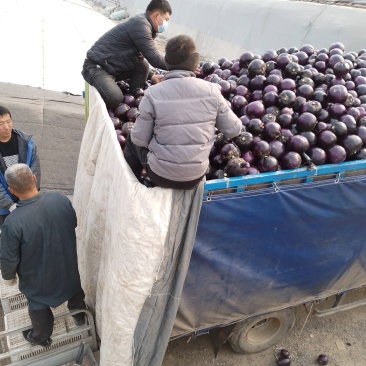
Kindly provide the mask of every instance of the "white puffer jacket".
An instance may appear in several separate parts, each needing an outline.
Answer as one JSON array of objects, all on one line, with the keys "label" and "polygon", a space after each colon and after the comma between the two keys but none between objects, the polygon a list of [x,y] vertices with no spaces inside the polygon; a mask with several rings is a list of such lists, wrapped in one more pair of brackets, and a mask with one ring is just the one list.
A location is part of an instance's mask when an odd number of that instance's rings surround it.
[{"label": "white puffer jacket", "polygon": [[194,73],[188,71],[174,70],[165,75],[164,81],[147,89],[139,106],[140,114],[131,133],[131,139],[138,146],[149,147],[148,164],[154,173],[164,178],[175,181],[189,181],[194,180],[204,175],[209,163],[208,157],[214,141],[215,126],[229,138],[235,137],[240,133],[242,124],[240,120],[231,110],[215,84],[196,78]]}]

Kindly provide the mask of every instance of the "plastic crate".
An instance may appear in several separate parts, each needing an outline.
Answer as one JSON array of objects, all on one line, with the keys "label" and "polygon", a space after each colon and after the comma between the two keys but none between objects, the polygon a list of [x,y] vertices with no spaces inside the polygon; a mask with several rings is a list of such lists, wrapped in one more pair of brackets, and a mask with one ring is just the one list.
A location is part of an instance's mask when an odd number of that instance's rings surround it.
[{"label": "plastic crate", "polygon": [[[9,313],[4,316],[5,328],[7,330],[16,328],[20,326],[31,326],[31,321],[29,317],[27,307],[19,310]],[[68,332],[68,331],[79,327],[75,324],[71,316],[64,317],[55,319],[54,327],[53,331],[53,335],[63,334]],[[20,334],[12,335],[7,338],[7,342],[9,349],[21,346],[29,343],[23,337],[21,333]],[[70,312],[65,304],[64,304],[52,310],[54,315]]]},{"label": "plastic crate", "polygon": [[[64,362],[64,357],[71,359],[72,356],[66,356],[67,354],[71,354],[70,347],[75,348],[83,338],[81,334],[79,334],[60,341],[53,342],[51,346],[46,348],[39,346],[32,347],[31,350],[26,351],[17,354],[11,357],[12,365],[41,365],[41,361],[37,359],[42,356],[47,360],[43,360],[43,364],[48,366],[55,365],[60,365],[59,361],[53,361],[58,359],[62,362]],[[67,351],[64,351],[65,347],[68,348]],[[58,353],[61,352],[61,355]]]},{"label": "plastic crate", "polygon": [[12,296],[4,298],[1,298],[1,302],[3,309],[4,315],[5,315],[13,311],[19,310],[24,308],[27,307],[28,303],[26,297],[21,293]]},{"label": "plastic crate", "polygon": [[[22,332],[15,333],[6,337],[8,349],[13,354],[11,357],[12,364],[26,360],[36,358],[48,354],[55,354],[63,349],[73,347],[84,339],[90,338],[89,332],[81,327],[75,325],[72,316],[66,314],[69,312],[66,303],[52,310],[54,316],[62,314],[66,315],[55,319],[52,337],[53,341],[50,347],[45,348],[40,346],[31,346],[23,337]],[[13,311],[4,316],[5,328],[6,330],[10,330],[31,325],[31,321],[28,314],[28,307]]]},{"label": "plastic crate", "polygon": [[10,297],[15,295],[20,294],[20,293],[19,289],[17,285],[11,286],[6,285],[1,275],[1,271],[0,274],[0,299]]}]

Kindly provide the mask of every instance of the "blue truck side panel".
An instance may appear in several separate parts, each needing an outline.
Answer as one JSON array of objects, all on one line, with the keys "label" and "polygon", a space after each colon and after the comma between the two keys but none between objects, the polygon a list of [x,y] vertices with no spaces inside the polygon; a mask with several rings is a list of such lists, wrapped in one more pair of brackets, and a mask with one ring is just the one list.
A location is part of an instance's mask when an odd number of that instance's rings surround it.
[{"label": "blue truck side panel", "polygon": [[269,312],[330,296],[366,284],[366,175],[356,176],[289,185],[278,185],[268,188],[216,195],[204,200],[201,212],[196,240],[172,337],[231,323],[251,316]]}]

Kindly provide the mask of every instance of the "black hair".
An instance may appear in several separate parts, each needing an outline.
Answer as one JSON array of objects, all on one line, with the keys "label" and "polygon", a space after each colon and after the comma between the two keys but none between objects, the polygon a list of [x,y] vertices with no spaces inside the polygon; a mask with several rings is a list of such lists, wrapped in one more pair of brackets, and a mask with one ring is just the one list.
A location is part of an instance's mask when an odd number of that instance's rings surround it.
[{"label": "black hair", "polygon": [[157,10],[162,13],[166,13],[168,12],[171,16],[172,14],[172,10],[170,5],[168,1],[166,0],[152,0],[147,7],[146,11],[151,13]]},{"label": "black hair", "polygon": [[11,114],[10,112],[6,107],[0,106],[0,116],[5,116],[3,115],[9,114],[9,115],[11,119]]},{"label": "black hair", "polygon": [[166,58],[170,64],[177,64],[185,60],[196,51],[195,43],[191,37],[186,35],[179,35],[168,40],[165,50],[166,54]]}]

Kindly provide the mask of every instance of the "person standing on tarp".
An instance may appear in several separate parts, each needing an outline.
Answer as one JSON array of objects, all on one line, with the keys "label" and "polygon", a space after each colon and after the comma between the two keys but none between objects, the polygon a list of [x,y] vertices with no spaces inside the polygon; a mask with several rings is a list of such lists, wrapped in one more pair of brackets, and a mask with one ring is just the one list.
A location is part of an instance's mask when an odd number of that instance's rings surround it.
[{"label": "person standing on tarp", "polygon": [[[172,13],[171,7],[168,1],[164,0],[152,0],[149,4],[144,14],[137,15],[117,25],[102,36],[90,49],[87,53],[87,57],[84,63],[82,73],[84,78],[88,83],[96,88],[105,102],[108,108],[114,109],[122,102],[123,96],[122,92],[116,82],[117,81],[129,79],[130,93],[133,95],[135,90],[144,86],[149,74],[149,62],[154,68],[165,69],[164,59],[155,46],[154,40],[158,33],[162,33],[167,29],[169,20]],[[152,83],[158,83],[163,77],[163,75],[153,75],[151,79]]]},{"label": "person standing on tarp", "polygon": [[[7,285],[15,285],[17,274],[19,279],[19,290],[26,296],[28,303],[28,310],[33,329],[23,332],[25,339],[32,343],[46,347],[52,343],[51,337],[53,330],[54,318],[50,307],[55,308],[67,301],[67,309],[85,309],[84,292],[81,285],[78,267],[75,229],[77,225],[76,214],[69,199],[58,192],[39,192],[36,186],[36,178],[29,167],[24,164],[14,164],[5,171],[5,178],[11,193],[19,197],[18,208],[6,218],[2,228],[3,241],[0,249],[1,273]],[[85,313],[81,312],[74,315],[74,322],[78,325],[85,324]]]},{"label": "person standing on tarp", "polygon": [[12,195],[9,191],[4,178],[4,174],[6,169],[16,163],[24,163],[28,165],[37,179],[37,188],[40,189],[41,171],[39,158],[37,154],[37,148],[31,136],[19,130],[13,128],[13,123],[11,113],[7,108],[0,106],[0,228],[3,223],[7,215],[15,209],[18,198]]},{"label": "person standing on tarp", "polygon": [[165,59],[166,67],[169,71],[164,77],[164,81],[147,89],[139,107],[140,114],[137,118],[134,127],[127,139],[124,154],[126,160],[136,177],[140,178],[142,168],[144,168],[153,184],[164,188],[191,189],[197,186],[205,174],[209,165],[209,154],[214,142],[215,126],[228,138],[236,137],[241,131],[242,127],[241,121],[228,106],[226,101],[216,85],[196,78],[195,71],[200,60],[193,39],[188,36],[182,35],[170,39],[167,43]]}]

